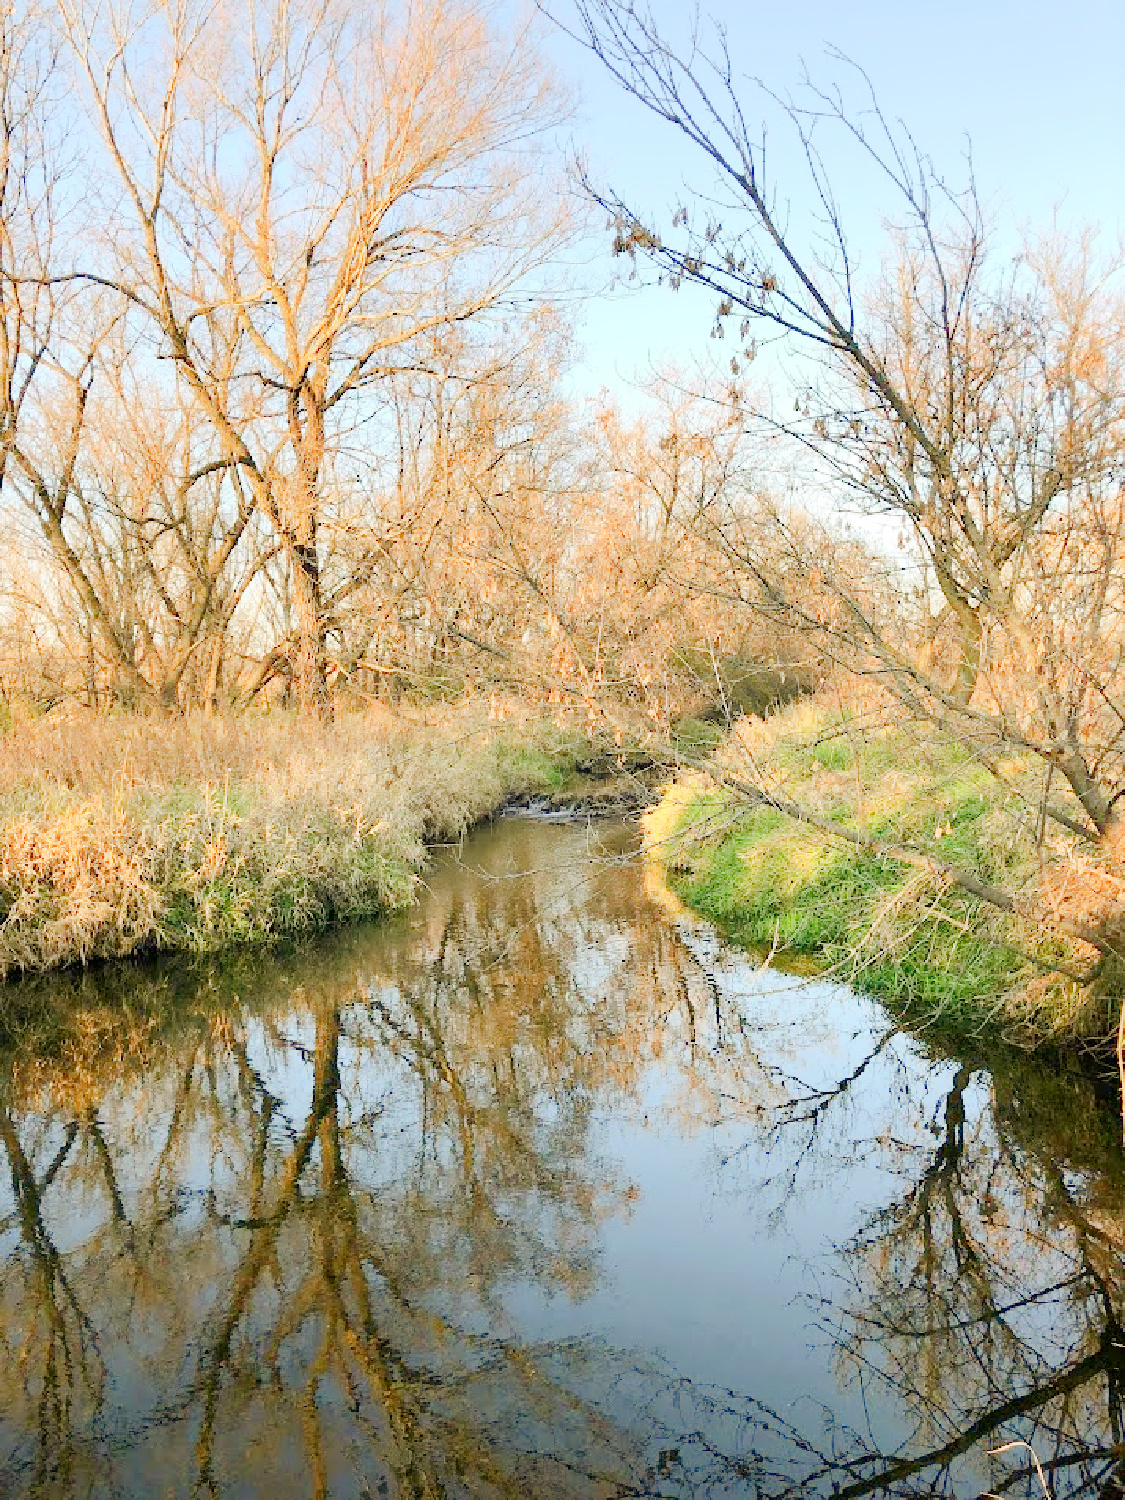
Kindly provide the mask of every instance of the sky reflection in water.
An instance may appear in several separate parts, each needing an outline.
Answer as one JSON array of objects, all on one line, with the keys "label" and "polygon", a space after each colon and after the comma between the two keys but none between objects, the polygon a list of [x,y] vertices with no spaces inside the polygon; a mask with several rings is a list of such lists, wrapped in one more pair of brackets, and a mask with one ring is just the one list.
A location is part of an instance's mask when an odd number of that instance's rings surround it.
[{"label": "sky reflection in water", "polygon": [[1121,1451],[1125,1198],[1114,1116],[1083,1078],[1001,1057],[947,1057],[893,1031],[883,1014],[845,989],[767,972],[661,902],[628,854],[631,832],[511,822],[479,835],[431,878],[429,897],[404,919],[335,932],[298,950],[192,970],[173,965],[110,971],[26,990],[27,1028],[0,1070],[0,1493],[29,1495],[540,1496],[1032,1495],[1039,1492],[1025,1449],[988,1459],[987,1448],[1029,1440],[1060,1493],[1111,1497]]}]

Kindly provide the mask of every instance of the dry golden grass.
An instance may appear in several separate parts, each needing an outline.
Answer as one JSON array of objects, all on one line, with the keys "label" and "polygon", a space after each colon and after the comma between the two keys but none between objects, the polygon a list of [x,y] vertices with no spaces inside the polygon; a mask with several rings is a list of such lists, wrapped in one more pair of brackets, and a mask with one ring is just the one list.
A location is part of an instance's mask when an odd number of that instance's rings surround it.
[{"label": "dry golden grass", "polygon": [[411,898],[428,839],[453,840],[516,791],[538,789],[549,777],[550,731],[510,713],[471,706],[398,716],[382,710],[342,717],[328,726],[280,713],[236,719],[75,716],[24,725],[0,741],[0,976],[147,950],[207,950],[320,926],[334,919],[400,906]]}]

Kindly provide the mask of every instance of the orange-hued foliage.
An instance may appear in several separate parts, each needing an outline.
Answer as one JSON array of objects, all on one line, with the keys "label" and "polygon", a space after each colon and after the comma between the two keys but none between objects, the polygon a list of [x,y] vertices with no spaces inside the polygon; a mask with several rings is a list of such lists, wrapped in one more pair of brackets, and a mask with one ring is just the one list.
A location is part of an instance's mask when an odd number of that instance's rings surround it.
[{"label": "orange-hued foliage", "polygon": [[[0,588],[0,717],[67,707],[235,715],[279,703],[323,720],[374,703],[451,702],[469,693],[510,695],[667,754],[688,716],[722,723],[848,676],[885,688],[905,720],[947,736],[998,777],[1010,756],[1029,756],[1042,780],[1033,821],[1095,846],[1116,880],[1125,793],[1125,316],[1120,261],[1087,236],[1056,233],[1003,260],[970,183],[955,193],[898,128],[832,94],[777,106],[810,172],[814,215],[779,219],[734,73],[704,51],[681,60],[642,12],[590,0],[578,28],[627,89],[688,135],[732,193],[729,215],[691,197],[663,231],[587,180],[587,198],[610,210],[616,251],[718,295],[715,337],[733,335],[722,368],[653,374],[635,413],[575,396],[564,254],[588,226],[564,184],[557,134],[567,104],[532,23],[509,36],[475,0],[289,0],[139,10],[121,0],[44,0],[0,17],[0,501],[6,526]],[[814,124],[875,165],[894,202],[881,265],[870,275],[849,260],[845,198],[824,180]],[[1125,927],[1109,898],[1084,910],[1043,882],[1042,915],[1117,962]],[[133,860],[166,857],[125,851],[104,877],[120,929],[150,933],[161,919],[131,895]],[[708,102],[714,141],[681,117],[677,83]],[[19,860],[67,865],[31,819]],[[109,803],[70,841],[116,848]],[[978,898],[982,882],[966,867],[951,876]],[[754,364],[764,340],[787,352]]]},{"label": "orange-hued foliage", "polygon": [[[583,226],[565,190],[554,135],[566,102],[531,25],[509,35],[473,0],[366,6],[351,0],[135,11],[115,3],[27,7],[0,22],[0,330],[0,496],[9,541],[0,562],[0,685],[11,700],[225,712],[280,699],[325,713],[333,699],[459,694],[467,682],[583,704],[610,694],[660,718],[697,692],[701,664],[747,652],[773,654],[778,631],[747,615],[729,567],[692,529],[697,509],[750,497],[739,416],[684,397],[636,424],[566,394],[571,338],[550,267]],[[88,171],[107,183],[104,195],[81,191]]]}]

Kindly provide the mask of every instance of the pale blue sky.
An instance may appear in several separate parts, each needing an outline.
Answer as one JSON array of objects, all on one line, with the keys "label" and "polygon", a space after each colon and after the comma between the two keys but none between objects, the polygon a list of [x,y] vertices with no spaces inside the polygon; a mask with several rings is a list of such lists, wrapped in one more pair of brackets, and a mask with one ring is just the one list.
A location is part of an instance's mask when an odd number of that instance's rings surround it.
[{"label": "pale blue sky", "polygon": [[[965,140],[971,140],[978,189],[1008,245],[1021,227],[1046,228],[1056,210],[1062,225],[1099,224],[1109,246],[1125,231],[1125,0],[1074,0],[1068,5],[977,0],[920,0],[913,5],[883,0],[780,0],[773,5],[720,2],[701,8],[726,26],[735,66],[783,92],[799,86],[802,58],[815,78],[827,84],[847,77],[824,53],[833,44],[865,68],[886,114],[903,118],[919,144],[954,181],[963,175]],[[671,131],[626,97],[588,54],[564,37],[554,36],[548,46],[559,72],[579,93],[579,110],[571,132],[574,145],[587,154],[592,172],[643,209],[673,205],[686,184],[702,184],[699,162]],[[707,351],[710,321],[706,302],[655,290],[597,299],[586,308],[582,332],[586,353],[577,384],[588,391],[604,383],[617,388],[652,361]],[[893,212],[893,201],[857,179],[839,194],[852,210],[852,240],[868,263],[878,258],[884,213]],[[655,10],[669,36],[686,33],[691,7],[659,0]],[[604,261],[596,240],[590,278],[606,279],[614,272],[606,233]],[[773,136],[775,176],[791,169],[779,136]]]}]

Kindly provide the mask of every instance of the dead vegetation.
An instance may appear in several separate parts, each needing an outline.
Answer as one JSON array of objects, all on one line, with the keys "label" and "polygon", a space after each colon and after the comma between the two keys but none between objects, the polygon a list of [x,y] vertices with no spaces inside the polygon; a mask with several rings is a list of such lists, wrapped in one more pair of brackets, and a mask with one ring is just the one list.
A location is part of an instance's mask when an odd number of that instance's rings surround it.
[{"label": "dead vegetation", "polygon": [[279,713],[235,719],[76,715],[27,724],[0,740],[0,976],[144,951],[209,950],[315,928],[333,920],[398,907],[409,901],[430,840],[455,840],[514,793],[546,789],[557,775],[551,758],[571,742],[565,734],[512,713],[500,724],[484,705],[395,716],[381,710],[339,717],[333,725]]}]

